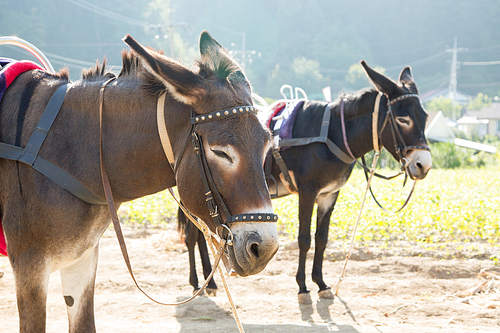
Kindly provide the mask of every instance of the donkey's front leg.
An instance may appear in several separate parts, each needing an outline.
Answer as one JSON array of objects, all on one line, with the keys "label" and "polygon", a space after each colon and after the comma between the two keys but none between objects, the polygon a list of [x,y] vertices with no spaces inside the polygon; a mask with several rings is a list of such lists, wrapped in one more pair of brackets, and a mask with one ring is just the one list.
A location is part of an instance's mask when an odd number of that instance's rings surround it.
[{"label": "donkey's front leg", "polygon": [[333,299],[334,296],[329,286],[326,285],[323,279],[323,274],[322,269],[323,265],[324,253],[328,240],[328,236],[330,220],[331,215],[339,194],[339,190],[338,192],[319,195],[317,201],[318,205],[317,212],[317,225],[315,237],[315,251],[312,274],[312,280],[318,285],[320,298]]},{"label": "donkey's front leg", "polygon": [[[195,249],[196,243],[198,239],[198,235],[199,231],[194,224],[185,218],[186,222],[185,227],[185,243],[188,249],[190,271],[189,276],[189,281],[190,285],[194,288],[193,293],[200,289],[196,269]],[[183,214],[180,210],[179,214]]]},{"label": "donkey's front leg", "polygon": [[94,299],[94,293],[95,279],[98,259],[99,247],[98,243],[93,247],[85,251],[82,256],[75,261],[69,266],[60,270],[64,300],[65,300],[69,322],[69,333],[84,332],[95,332],[94,311],[93,303]]},{"label": "donkey's front leg", "polygon": [[299,234],[298,238],[299,254],[299,263],[296,276],[296,280],[299,286],[299,290],[298,299],[300,304],[313,304],[305,281],[306,277],[305,273],[307,253],[310,248],[311,242],[311,236],[310,231],[311,219],[315,201],[315,197],[311,195],[312,191],[304,192],[299,193]]},{"label": "donkey's front leg", "polygon": [[46,260],[34,253],[23,253],[20,255],[15,255],[13,249],[8,248],[9,258],[13,271],[15,280],[17,301],[19,315],[20,333],[45,332],[46,318],[46,307],[48,284],[50,275],[50,271]]}]

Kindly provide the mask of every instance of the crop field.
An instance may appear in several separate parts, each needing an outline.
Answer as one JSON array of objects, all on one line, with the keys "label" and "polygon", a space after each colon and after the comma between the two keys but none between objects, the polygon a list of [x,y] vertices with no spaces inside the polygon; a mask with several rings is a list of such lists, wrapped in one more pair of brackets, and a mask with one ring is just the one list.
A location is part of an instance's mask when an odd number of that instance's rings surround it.
[{"label": "crop field", "polygon": [[[500,172],[495,167],[468,169],[432,169],[427,178],[417,183],[414,193],[408,206],[398,213],[388,213],[379,208],[368,193],[361,221],[356,234],[356,242],[362,244],[366,242],[391,243],[402,241],[430,244],[448,243],[452,242],[469,243],[478,242],[495,247],[500,243]],[[349,241],[366,187],[366,181],[361,170],[355,169],[346,186],[342,189],[331,219],[329,238],[333,241]],[[177,206],[168,191],[160,193],[124,204],[119,210],[123,222],[131,224],[148,226],[153,225],[161,226],[167,223],[176,223]],[[413,181],[409,180],[403,188],[403,175],[394,180],[388,181],[374,178],[372,185],[373,191],[380,203],[389,210],[396,210],[403,204],[410,191]],[[297,237],[298,229],[298,197],[293,195],[283,198],[273,200],[273,207],[280,217],[278,225],[280,235],[284,240],[291,241]],[[316,217],[314,212],[311,228],[314,233]],[[383,170],[379,173],[390,174],[393,170]]]}]

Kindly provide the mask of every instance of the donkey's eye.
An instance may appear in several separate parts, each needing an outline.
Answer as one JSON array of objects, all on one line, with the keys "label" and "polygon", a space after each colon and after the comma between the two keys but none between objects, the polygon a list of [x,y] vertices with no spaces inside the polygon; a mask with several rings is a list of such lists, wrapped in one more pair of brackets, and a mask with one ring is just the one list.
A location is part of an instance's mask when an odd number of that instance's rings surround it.
[{"label": "donkey's eye", "polygon": [[211,150],[216,156],[227,159],[230,163],[233,163],[233,161],[231,157],[225,152],[220,150],[215,149],[211,149]]},{"label": "donkey's eye", "polygon": [[410,121],[409,117],[397,117],[396,120],[400,123],[406,125],[410,125]]}]

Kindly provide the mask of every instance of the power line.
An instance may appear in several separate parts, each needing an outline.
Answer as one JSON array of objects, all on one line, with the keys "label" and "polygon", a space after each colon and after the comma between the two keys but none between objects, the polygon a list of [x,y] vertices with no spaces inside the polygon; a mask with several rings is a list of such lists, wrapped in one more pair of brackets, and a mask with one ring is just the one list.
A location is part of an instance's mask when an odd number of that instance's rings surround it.
[{"label": "power line", "polygon": [[448,52],[444,51],[441,51],[443,52],[440,52],[431,56],[425,58],[401,65],[393,66],[386,68],[386,70],[394,70],[399,69],[406,66],[414,66],[429,62],[433,60],[442,56]]},{"label": "power line", "polygon": [[142,27],[149,27],[151,24],[147,22],[141,21],[124,16],[105,9],[95,5],[87,2],[83,0],[65,0],[68,2],[85,9],[93,12],[99,15],[124,23]]}]

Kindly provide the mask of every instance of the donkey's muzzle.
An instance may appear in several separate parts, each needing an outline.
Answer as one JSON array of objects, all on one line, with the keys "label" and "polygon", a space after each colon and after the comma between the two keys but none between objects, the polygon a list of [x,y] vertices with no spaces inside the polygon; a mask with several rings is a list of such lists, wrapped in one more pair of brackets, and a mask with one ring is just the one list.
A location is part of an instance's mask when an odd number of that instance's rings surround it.
[{"label": "donkey's muzzle", "polygon": [[276,253],[279,247],[277,233],[277,227],[275,222],[267,222],[257,223],[235,223],[230,226],[233,234],[233,246],[227,248],[231,265],[236,272],[241,276],[247,276],[257,274],[263,270]]},{"label": "donkey's muzzle", "polygon": [[419,180],[424,179],[432,167],[431,155],[429,150],[411,150],[406,156],[409,162],[406,168],[411,179],[415,180]]}]

